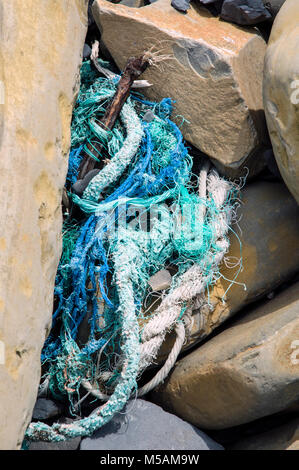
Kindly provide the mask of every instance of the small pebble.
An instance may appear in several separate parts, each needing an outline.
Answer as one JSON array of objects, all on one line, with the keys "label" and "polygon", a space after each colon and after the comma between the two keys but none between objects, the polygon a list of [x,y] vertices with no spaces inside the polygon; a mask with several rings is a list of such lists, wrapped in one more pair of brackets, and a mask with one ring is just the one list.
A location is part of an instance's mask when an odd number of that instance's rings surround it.
[{"label": "small pebble", "polygon": [[143,121],[145,121],[149,123],[153,121],[155,117],[154,113],[150,110],[147,110],[143,117]]},{"label": "small pebble", "polygon": [[155,275],[151,276],[148,282],[151,288],[154,292],[159,291],[161,291],[167,289],[171,286],[172,278],[172,277],[169,271],[165,269],[161,269],[163,270],[158,271]]}]

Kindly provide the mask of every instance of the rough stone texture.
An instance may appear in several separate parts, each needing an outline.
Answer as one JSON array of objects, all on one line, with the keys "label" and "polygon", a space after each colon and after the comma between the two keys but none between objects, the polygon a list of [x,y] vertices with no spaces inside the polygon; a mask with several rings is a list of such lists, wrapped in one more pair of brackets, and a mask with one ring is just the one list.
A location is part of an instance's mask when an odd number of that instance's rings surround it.
[{"label": "rough stone texture", "polygon": [[230,450],[299,450],[299,419],[296,419],[284,425],[267,432],[262,433],[239,441],[234,445],[230,446]]},{"label": "rough stone texture", "polygon": [[36,451],[34,450],[41,451],[60,451],[60,450],[64,451],[68,451],[79,450],[80,443],[82,438],[78,437],[80,438],[73,438],[66,441],[56,442],[46,442],[40,441],[31,443],[28,450],[31,451]]},{"label": "rough stone texture", "polygon": [[227,21],[231,21],[240,25],[254,25],[259,23],[270,19],[271,15],[265,6],[262,0],[224,0],[221,12],[221,18]]},{"label": "rough stone texture", "polygon": [[[93,7],[93,14],[102,34],[102,40],[119,67],[123,68],[128,57],[142,53],[154,46],[164,54],[169,54],[171,59],[156,67],[149,67],[142,76],[155,86],[148,88],[145,92],[150,99],[159,100],[167,96],[173,97],[176,101],[176,108],[173,115],[181,125],[182,116],[189,121],[182,126],[184,137],[201,150],[221,163],[222,170],[239,168],[246,159],[260,144],[265,132],[262,98],[262,71],[266,44],[256,30],[246,29],[221,21],[210,14],[206,9],[193,4],[186,16],[172,8],[169,0],[161,0],[141,8],[133,9],[120,4],[116,5],[104,0],[95,0]],[[255,161],[252,165],[252,172],[257,171],[259,162]],[[113,34],[117,29],[118,35]]]},{"label": "rough stone texture", "polygon": [[287,0],[263,0],[263,2],[267,8],[268,8],[272,15],[272,16],[276,16],[282,6],[285,2]]},{"label": "rough stone texture", "polygon": [[46,420],[50,418],[55,417],[61,414],[62,408],[56,404],[56,403],[49,399],[43,398],[38,398],[34,407],[33,412],[32,418],[36,420]]},{"label": "rough stone texture", "polygon": [[[224,262],[221,268],[222,276],[208,294],[213,311],[195,311],[193,315],[194,321],[191,337],[184,349],[207,336],[218,326],[246,305],[267,294],[298,271],[299,261],[299,209],[296,202],[283,183],[271,182],[257,182],[249,185],[243,190],[242,203],[237,212],[241,234],[235,224],[233,228],[241,240],[241,252],[239,242],[235,234],[231,234],[230,239],[231,245],[226,258],[230,263],[235,263],[242,253],[243,263],[243,270],[235,280],[246,285],[246,290],[238,284],[230,285],[229,279],[234,279],[239,267],[230,268]],[[173,344],[173,336],[169,336],[162,347],[160,354],[160,359],[164,358]]]},{"label": "rough stone texture", "polygon": [[91,437],[82,439],[81,443],[80,450],[187,450],[223,450],[222,446],[218,444],[201,431],[190,424],[173,415],[166,412],[161,408],[154,404],[138,398],[136,401],[131,401],[127,406],[125,412],[119,413],[107,424],[101,428]]},{"label": "rough stone texture", "polygon": [[139,8],[143,6],[144,6],[144,0],[121,0],[120,4],[125,5],[132,8]]},{"label": "rough stone texture", "polygon": [[229,448],[232,450],[299,450],[299,419],[296,419],[284,425],[267,432],[262,433],[252,437],[241,440]]},{"label": "rough stone texture", "polygon": [[222,429],[246,423],[283,410],[296,403],[298,399],[299,389],[299,282],[273,299],[255,309],[233,325],[178,362],[166,383],[153,394],[154,400],[168,409],[197,426],[209,429]]},{"label": "rough stone texture", "polygon": [[61,251],[61,195],[67,169],[72,106],[78,82],[80,65],[87,23],[87,2],[83,0],[46,0],[39,2],[32,0],[16,0],[12,2],[0,1],[1,32],[0,47],[0,82],[3,93],[0,109],[0,172],[1,176],[0,195],[1,199],[0,218],[2,225],[0,240],[0,342],[6,355],[0,359],[0,449],[15,449],[20,446],[25,429],[31,418],[40,376],[40,351],[50,327],[52,309],[54,280]]},{"label": "rough stone texture", "polygon": [[[77,437],[75,438],[69,439],[65,441],[55,442],[45,442],[43,441],[31,442],[29,446],[28,450],[39,450],[37,451],[46,450],[78,450],[80,445],[81,439],[81,437]],[[59,423],[69,424],[73,422],[74,420],[65,417],[58,420]]]},{"label": "rough stone texture", "polygon": [[278,166],[284,180],[299,204],[299,86],[299,4],[298,0],[287,0],[282,7],[274,22],[265,59],[263,91],[265,111],[269,132]]}]

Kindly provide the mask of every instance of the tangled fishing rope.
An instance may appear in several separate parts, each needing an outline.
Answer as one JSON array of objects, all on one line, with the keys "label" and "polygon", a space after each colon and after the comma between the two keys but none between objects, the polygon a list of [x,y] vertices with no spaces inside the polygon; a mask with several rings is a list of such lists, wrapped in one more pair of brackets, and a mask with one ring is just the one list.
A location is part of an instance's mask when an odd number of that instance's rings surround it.
[{"label": "tangled fishing rope", "polygon": [[[39,394],[51,393],[56,398],[68,397],[72,414],[77,416],[83,390],[106,402],[90,416],[67,424],[56,423],[51,426],[41,422],[31,423],[26,431],[25,440],[60,441],[74,437],[90,435],[122,409],[133,394],[145,394],[164,380],[175,362],[192,325],[192,309],[206,303],[205,292],[220,276],[219,267],[229,246],[227,235],[231,224],[237,192],[236,185],[221,178],[209,163],[203,163],[198,177],[192,173],[192,161],[179,129],[170,119],[172,104],[169,98],[155,104],[145,100],[138,94],[130,95],[113,130],[106,130],[96,124],[95,118],[103,115],[110,99],[114,95],[119,77],[101,78],[86,61],[81,68],[81,89],[73,115],[72,128],[72,142],[66,186],[68,190],[76,182],[83,152],[88,144],[100,143],[110,160],[89,183],[82,196],[69,192],[69,196],[87,217],[78,222],[69,214],[64,223],[63,251],[57,274],[55,288],[55,305],[51,332],[42,350],[42,361],[45,372]],[[160,304],[152,314],[147,313],[146,301],[151,292],[148,282],[151,276],[168,266],[177,266],[170,288],[160,295]],[[155,377],[138,391],[137,382],[143,371],[155,361],[167,333],[175,331],[176,340],[167,360]],[[80,333],[83,324],[89,328],[89,340],[82,344]]]}]

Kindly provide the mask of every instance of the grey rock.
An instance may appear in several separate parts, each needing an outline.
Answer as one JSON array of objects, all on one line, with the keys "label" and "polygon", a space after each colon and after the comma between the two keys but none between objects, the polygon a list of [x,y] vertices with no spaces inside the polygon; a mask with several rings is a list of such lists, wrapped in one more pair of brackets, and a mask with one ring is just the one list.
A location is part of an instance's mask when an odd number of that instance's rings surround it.
[{"label": "grey rock", "polygon": [[154,113],[150,110],[147,110],[143,117],[143,120],[149,123],[152,122],[155,117]]},{"label": "grey rock", "polygon": [[92,178],[98,174],[100,170],[99,169],[95,169],[88,172],[83,179],[80,179],[75,182],[72,186],[72,191],[76,194],[80,196],[81,196],[91,180],[92,180]]},{"label": "grey rock", "polygon": [[227,21],[233,22],[240,25],[252,25],[257,24],[263,21],[271,19],[271,15],[265,6],[262,0],[225,0],[222,7],[221,14],[221,18]]},{"label": "grey rock", "polygon": [[[225,3],[224,13],[229,11],[228,17],[223,19],[241,24],[255,24],[260,21],[269,20],[270,18],[274,19],[280,9],[286,0],[200,0],[200,3],[207,7],[209,9],[214,8],[216,12],[220,13],[222,7]],[[240,21],[244,21],[241,23],[235,21],[236,17]],[[255,19],[261,15],[261,19],[258,21]],[[270,13],[270,16],[266,13]],[[248,22],[248,20],[253,22]]]},{"label": "grey rock", "polygon": [[90,57],[91,53],[91,49],[89,45],[85,43],[84,45],[83,52],[83,58],[85,59]]},{"label": "grey rock", "polygon": [[[29,447],[28,450],[55,450],[53,451],[60,450],[77,450],[79,447],[81,441],[81,437],[76,437],[78,438],[75,438],[60,442],[43,442],[45,441],[32,442]],[[74,420],[69,418],[63,417],[57,421],[60,423],[69,424],[73,422]]]},{"label": "grey rock", "polygon": [[166,412],[158,406],[144,400],[138,399],[135,401],[131,401],[127,406],[125,412],[119,413],[107,424],[100,429],[91,437],[85,438],[81,440],[80,450],[187,450],[223,450],[223,447],[215,442],[204,433],[192,425],[172,414]]},{"label": "grey rock", "polygon": [[162,269],[152,276],[150,278],[148,282],[148,283],[153,291],[161,291],[169,288],[171,284],[172,280],[172,277],[169,271],[165,269]]},{"label": "grey rock", "polygon": [[46,442],[40,441],[31,443],[28,449],[29,450],[51,450],[55,451],[60,450],[77,450],[79,447],[81,440],[80,436],[79,438],[74,438],[66,441],[58,442]]},{"label": "grey rock", "polygon": [[286,0],[263,0],[263,2],[268,10],[269,10],[273,17],[275,17]]},{"label": "grey rock", "polygon": [[119,3],[123,5],[125,5],[132,8],[139,8],[145,5],[143,0],[121,0]]},{"label": "grey rock", "polygon": [[35,405],[33,412],[32,418],[36,420],[46,420],[50,418],[52,418],[61,414],[61,409],[62,408],[57,405],[52,400],[44,398],[38,398]]},{"label": "grey rock", "polygon": [[172,7],[179,11],[186,12],[190,7],[190,0],[172,0],[171,3]]}]

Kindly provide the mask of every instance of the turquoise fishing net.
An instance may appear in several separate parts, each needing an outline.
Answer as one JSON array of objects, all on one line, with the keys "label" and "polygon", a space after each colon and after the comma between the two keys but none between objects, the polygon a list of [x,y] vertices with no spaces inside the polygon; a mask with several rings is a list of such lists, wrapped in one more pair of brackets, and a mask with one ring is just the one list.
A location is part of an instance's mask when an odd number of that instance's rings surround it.
[{"label": "turquoise fishing net", "polygon": [[[137,386],[140,333],[137,322],[144,317],[144,302],[150,292],[148,279],[165,266],[177,265],[177,273],[173,278],[173,282],[195,262],[201,264],[206,275],[210,273],[211,284],[217,276],[212,262],[208,265],[206,255],[218,251],[212,221],[220,211],[231,211],[237,193],[233,188],[220,210],[211,197],[204,200],[199,197],[192,172],[192,160],[179,128],[170,118],[174,107],[171,99],[167,98],[158,103],[147,101],[139,94],[131,94],[113,129],[107,131],[97,124],[103,115],[116,90],[119,77],[114,80],[99,77],[88,61],[83,63],[81,70],[81,88],[73,114],[71,129],[71,148],[66,185],[71,199],[85,215],[79,222],[68,215],[63,224],[63,251],[57,273],[55,287],[55,303],[51,332],[42,350],[43,379],[48,381],[50,393],[56,398],[69,400],[71,413],[78,414],[82,380],[97,381],[108,393],[121,393],[108,412],[112,415]],[[79,167],[88,143],[92,145],[101,144],[103,150],[99,160],[119,156],[109,174],[109,162],[102,169],[98,178],[90,182],[82,197],[70,193],[71,185],[77,180]],[[88,330],[88,339],[83,345],[79,333],[83,323]],[[202,205],[206,210],[205,221],[195,215]],[[142,119],[150,109],[153,116],[152,122]],[[122,369],[122,355],[128,363],[125,375]],[[184,218],[179,231],[177,228],[178,219],[183,212]],[[34,427],[28,430],[26,438],[34,438]],[[139,141],[133,134],[137,127],[140,131]],[[49,432],[49,440],[57,438]],[[125,160],[121,152],[126,148]]]}]

